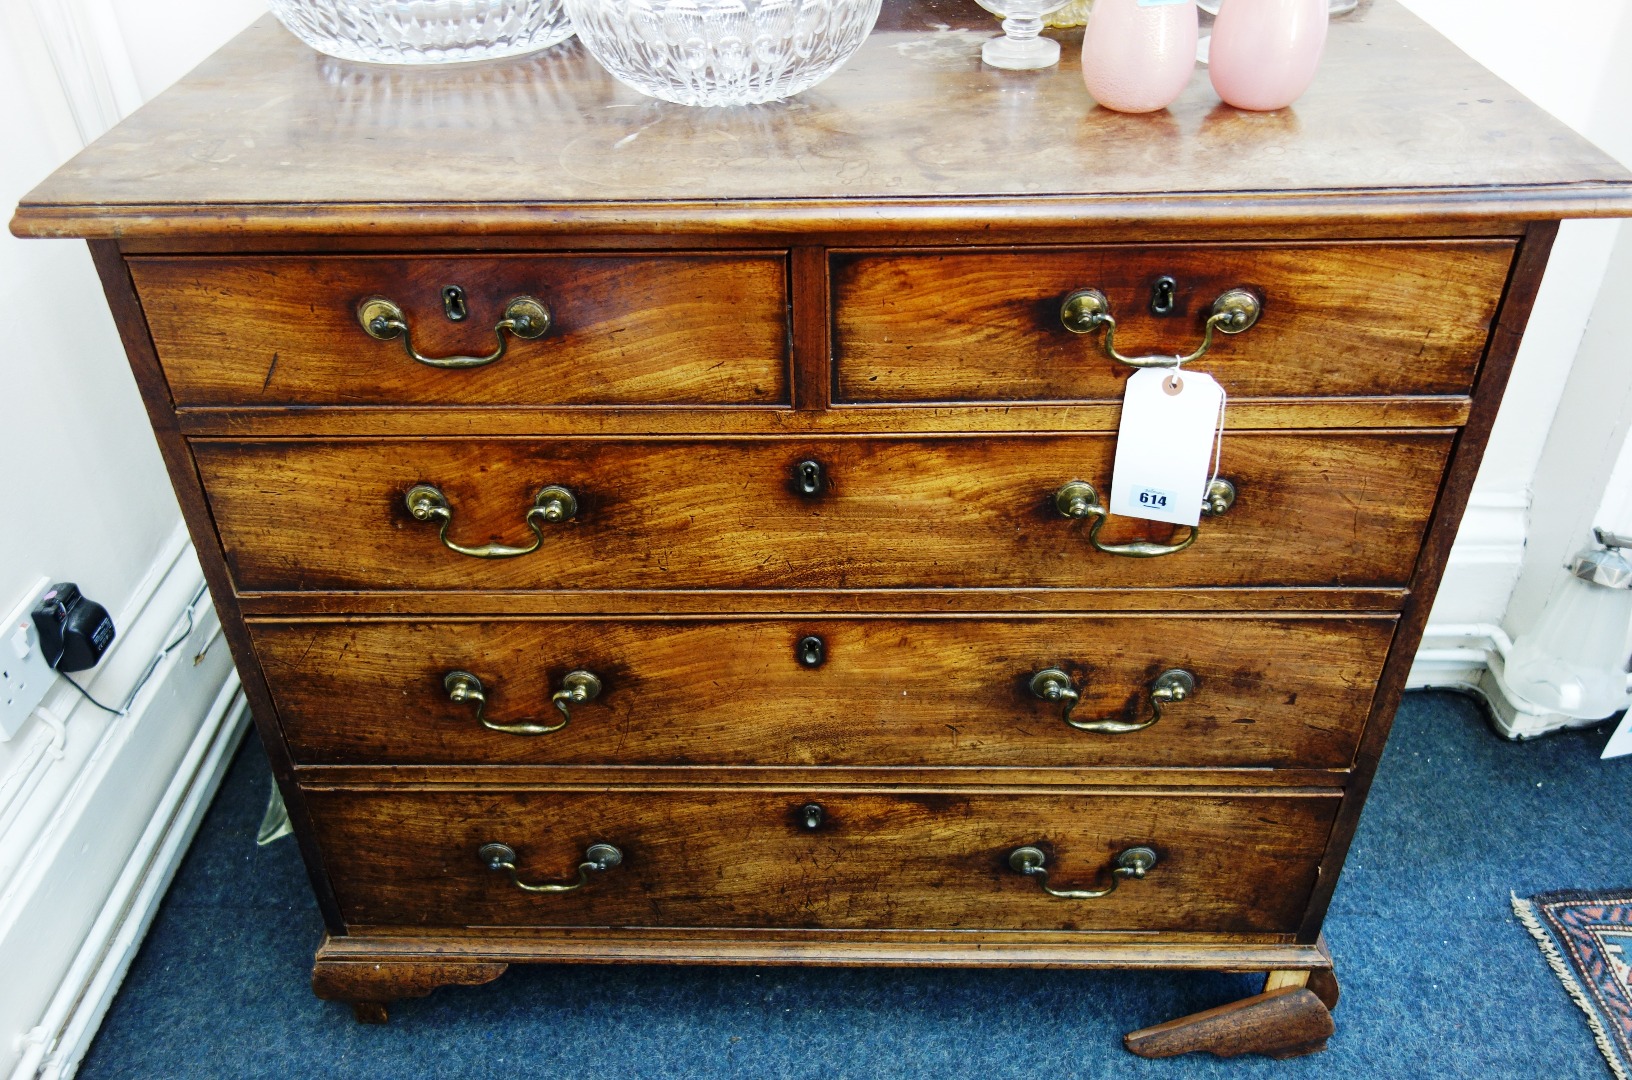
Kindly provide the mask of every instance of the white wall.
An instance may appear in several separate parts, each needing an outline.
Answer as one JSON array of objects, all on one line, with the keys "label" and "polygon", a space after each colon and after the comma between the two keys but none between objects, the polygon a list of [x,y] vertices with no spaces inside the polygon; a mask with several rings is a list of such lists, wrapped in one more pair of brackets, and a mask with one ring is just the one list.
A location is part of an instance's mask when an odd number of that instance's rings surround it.
[{"label": "white wall", "polygon": [[[87,594],[116,611],[129,599],[180,516],[86,248],[78,241],[20,240],[0,230],[0,296],[4,296],[6,333],[0,340],[0,461],[6,462],[6,506],[28,508],[27,516],[0,529],[0,617],[39,576],[76,580]],[[82,145],[78,127],[116,119],[114,115],[77,119],[48,49],[41,47],[50,21],[76,6],[44,0],[0,0],[0,120],[0,214],[8,215],[19,199]],[[266,8],[259,0],[117,0],[120,27],[133,27],[128,58],[114,45],[103,54],[136,81],[115,91],[130,105],[169,84]],[[78,5],[94,16],[101,2]]]},{"label": "white wall", "polygon": [[[1492,702],[1498,728],[1513,736],[1529,736],[1580,722],[1540,712],[1514,696],[1496,674],[1505,644],[1533,627],[1570,554],[1589,543],[1594,522],[1632,529],[1632,448],[1626,441],[1632,422],[1632,366],[1624,361],[1624,312],[1632,298],[1632,233],[1615,221],[1563,223],[1509,387],[1411,679],[1411,685],[1454,685],[1476,689]],[[1632,7],[1623,0],[1577,0],[1545,9],[1519,0],[1403,0],[1410,7],[1510,84],[1619,159],[1632,164],[1632,64]],[[1618,457],[1627,464],[1611,477]]]},{"label": "white wall", "polygon": [[[1574,361],[1601,293],[1605,272],[1621,229],[1619,221],[1564,222],[1474,490],[1470,514],[1459,537],[1432,623],[1504,623],[1515,636],[1533,619],[1539,605],[1526,602],[1509,618],[1509,603],[1531,547],[1531,509],[1543,453]],[[1576,0],[1542,10],[1526,0],[1404,0],[1406,5],[1515,88],[1621,160],[1632,163],[1632,117],[1627,108],[1632,81],[1625,59],[1632,50],[1632,7],[1623,0]],[[1597,495],[1576,484],[1563,501],[1575,505],[1596,501]],[[1573,483],[1569,476],[1546,475],[1539,481],[1551,491]],[[1614,282],[1616,295],[1632,300],[1623,282]],[[1569,414],[1561,422],[1574,427],[1583,419]]]},{"label": "white wall", "polygon": [[[161,664],[126,716],[116,718],[85,703],[60,679],[28,721],[0,751],[0,1076],[72,1071],[169,873],[177,848],[206,800],[243,718],[231,701],[236,686],[207,601],[193,608],[202,580],[86,247],[81,242],[18,240],[0,230],[0,286],[6,330],[0,337],[0,447],[8,519],[0,530],[0,618],[40,579],[73,580],[114,614],[119,634],[110,653],[81,679],[104,701],[122,703],[160,648],[192,622],[194,632]],[[222,0],[0,0],[0,216],[66,158],[251,20],[263,5]]]},{"label": "white wall", "polygon": [[99,0],[110,7],[121,38],[130,58],[132,70],[143,100],[149,99],[191,70],[203,59],[267,10],[266,0]]},{"label": "white wall", "polygon": [[[7,506],[28,511],[0,529],[0,616],[39,575],[77,580],[86,594],[117,611],[148,568],[180,516],[84,244],[75,242],[20,240],[0,232],[0,295],[5,297],[6,334],[0,340],[0,460],[6,461]],[[62,143],[74,138],[72,126],[63,132],[60,109],[0,108],[0,206],[7,210],[62,159]],[[58,96],[23,66],[25,35],[0,31],[0,102],[53,102]],[[4,768],[4,744],[0,744],[0,769]]]}]

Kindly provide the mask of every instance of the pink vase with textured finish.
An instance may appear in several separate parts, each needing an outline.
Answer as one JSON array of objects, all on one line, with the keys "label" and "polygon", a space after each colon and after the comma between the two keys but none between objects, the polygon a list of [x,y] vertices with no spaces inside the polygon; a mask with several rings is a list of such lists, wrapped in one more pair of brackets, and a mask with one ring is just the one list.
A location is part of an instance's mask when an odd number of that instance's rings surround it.
[{"label": "pink vase with textured finish", "polygon": [[1291,105],[1312,84],[1324,46],[1328,27],[1328,0],[1224,0],[1213,28],[1209,58],[1209,74],[1215,90],[1225,102],[1240,109],[1270,112]]},{"label": "pink vase with textured finish", "polygon": [[1121,112],[1140,113],[1163,109],[1181,94],[1194,68],[1199,23],[1194,0],[1096,0],[1084,33],[1081,71],[1088,91],[1099,105]]}]

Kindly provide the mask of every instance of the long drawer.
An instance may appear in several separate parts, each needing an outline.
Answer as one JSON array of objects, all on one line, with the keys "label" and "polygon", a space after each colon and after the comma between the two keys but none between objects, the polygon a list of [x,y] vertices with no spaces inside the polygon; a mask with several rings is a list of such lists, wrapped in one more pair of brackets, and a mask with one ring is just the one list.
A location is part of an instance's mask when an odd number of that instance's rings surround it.
[{"label": "long drawer", "polygon": [[1218,335],[1200,365],[1237,398],[1469,393],[1515,250],[1511,241],[1383,243],[1154,245],[992,251],[963,249],[833,254],[835,397],[852,402],[1119,400],[1128,370],[1104,352],[1106,330],[1075,334],[1061,320],[1061,302],[1076,290],[1098,289],[1116,324],[1115,347],[1128,356],[1188,354],[1202,343],[1205,322],[1220,295],[1245,288],[1262,303],[1258,322],[1237,336]]},{"label": "long drawer", "polygon": [[[158,355],[177,406],[404,405],[772,405],[788,403],[788,283],[784,252],[728,254],[602,255],[538,254],[463,256],[270,256],[249,258],[147,257],[128,260]],[[538,337],[495,330],[517,298],[534,300],[548,313],[548,330]],[[392,302],[407,329],[378,338],[366,331],[358,313],[375,297]],[[437,362],[452,356],[489,357],[504,342],[505,356],[479,367],[442,368],[409,358],[403,337],[420,355]]]},{"label": "long drawer", "polygon": [[[251,632],[294,758],[302,764],[578,764],[684,765],[1348,767],[1358,741],[1395,622],[1392,616],[1320,618],[1112,616],[1028,618],[609,619],[251,622]],[[1049,673],[1077,698],[1048,699]],[[569,694],[574,684],[594,688],[578,702]]]},{"label": "long drawer", "polygon": [[[648,789],[371,790],[313,788],[305,795],[342,912],[351,927],[580,926],[1123,930],[1277,934],[1296,930],[1339,802],[1336,792],[1298,796],[1099,794],[1030,795],[967,791],[893,792]],[[1039,879],[1013,868],[1014,851],[1035,847],[1052,888],[1092,891],[1117,882],[1115,891],[1096,900],[1048,895]],[[615,846],[622,860],[605,870],[585,870],[581,887],[566,892],[528,893],[515,884],[573,884],[593,844]],[[1120,857],[1142,847],[1156,856],[1143,879],[1113,875]]]},{"label": "long drawer", "polygon": [[[696,588],[835,589],[936,587],[1399,586],[1408,581],[1454,434],[1433,430],[1412,432],[1229,433],[1223,443],[1222,473],[1238,494],[1227,514],[1204,518],[1194,545],[1166,558],[1124,558],[1094,549],[1087,522],[1062,516],[1055,495],[1069,480],[1088,480],[1105,499],[1114,451],[1113,435],[586,440],[582,439],[194,440],[197,464],[236,584],[241,591],[550,589],[645,590]],[[1179,543],[1186,528],[1115,517],[1097,537],[1103,545],[1140,538]],[[422,484],[436,488],[446,515],[414,516],[407,496]],[[538,549],[521,557],[480,558],[450,550],[445,542],[477,550],[491,544]],[[555,498],[553,522],[540,492],[557,486],[572,493],[572,508]]]}]

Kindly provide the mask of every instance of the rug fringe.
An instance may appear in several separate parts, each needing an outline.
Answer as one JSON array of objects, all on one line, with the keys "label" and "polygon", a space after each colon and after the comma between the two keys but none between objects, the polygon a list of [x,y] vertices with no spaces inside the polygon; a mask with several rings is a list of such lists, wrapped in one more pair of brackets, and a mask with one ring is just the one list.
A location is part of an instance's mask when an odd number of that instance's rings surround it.
[{"label": "rug fringe", "polygon": [[1564,986],[1568,994],[1585,1015],[1594,1039],[1616,1080],[1630,1080],[1619,1060],[1619,1056],[1590,1000],[1539,919],[1532,904],[1510,892],[1511,905],[1515,915],[1538,944],[1546,962]]}]

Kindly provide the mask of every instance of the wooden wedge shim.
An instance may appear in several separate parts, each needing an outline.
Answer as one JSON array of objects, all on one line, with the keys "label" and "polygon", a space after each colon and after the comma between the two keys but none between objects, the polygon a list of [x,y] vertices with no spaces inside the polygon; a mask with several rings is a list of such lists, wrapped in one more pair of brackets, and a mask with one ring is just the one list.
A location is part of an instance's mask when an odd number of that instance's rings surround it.
[{"label": "wooden wedge shim", "polygon": [[1293,1057],[1322,1051],[1335,1028],[1330,1012],[1316,994],[1303,986],[1271,991],[1127,1034],[1124,1041],[1128,1051],[1146,1058],[1159,1058],[1206,1051],[1222,1058],[1252,1053],[1277,1058]]}]

